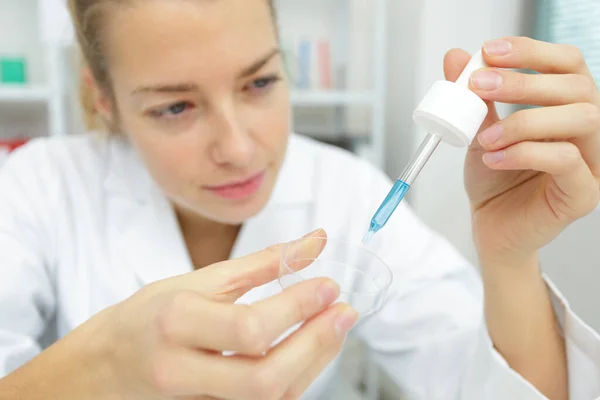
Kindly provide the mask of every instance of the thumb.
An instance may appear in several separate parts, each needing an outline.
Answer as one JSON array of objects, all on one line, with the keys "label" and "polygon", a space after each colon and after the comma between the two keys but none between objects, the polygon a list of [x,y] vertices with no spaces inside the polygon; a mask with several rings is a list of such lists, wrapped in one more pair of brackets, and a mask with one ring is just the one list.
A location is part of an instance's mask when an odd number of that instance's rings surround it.
[{"label": "thumb", "polygon": [[472,57],[465,51],[461,49],[452,49],[446,53],[444,59],[444,73],[445,77],[448,81],[455,82],[458,78]]},{"label": "thumb", "polygon": [[[444,61],[444,70],[445,78],[454,83],[459,77],[471,58],[471,56],[465,51],[461,49],[452,49],[445,54]],[[480,132],[500,120],[499,118],[495,104],[492,102],[486,101],[489,110],[488,114],[481,127]],[[475,140],[471,146],[479,146],[479,143]]]}]

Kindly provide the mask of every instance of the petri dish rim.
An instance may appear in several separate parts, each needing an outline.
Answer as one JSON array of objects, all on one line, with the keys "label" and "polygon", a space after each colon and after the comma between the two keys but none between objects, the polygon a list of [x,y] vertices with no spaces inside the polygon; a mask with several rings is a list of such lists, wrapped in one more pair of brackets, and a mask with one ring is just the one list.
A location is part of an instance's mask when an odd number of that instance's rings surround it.
[{"label": "petri dish rim", "polygon": [[[306,281],[311,279],[305,278],[299,273],[292,270],[287,262],[287,253],[290,246],[295,243],[302,240],[313,239],[323,240],[327,242],[333,242],[357,249],[366,253],[371,257],[377,260],[383,267],[386,276],[385,285],[376,291],[362,292],[356,292],[346,291],[340,288],[340,294],[359,296],[376,296],[387,291],[393,282],[394,278],[393,273],[389,266],[378,256],[361,245],[351,243],[350,241],[344,240],[333,239],[326,237],[315,236],[317,237],[303,238],[284,244],[281,251],[280,260],[280,271],[278,275],[278,280],[281,286],[282,285],[281,280],[282,276],[281,271],[282,266],[284,266],[287,274],[298,277],[302,281]],[[316,261],[320,259],[306,259],[296,261]],[[356,268],[347,267],[345,268],[361,272]]]}]

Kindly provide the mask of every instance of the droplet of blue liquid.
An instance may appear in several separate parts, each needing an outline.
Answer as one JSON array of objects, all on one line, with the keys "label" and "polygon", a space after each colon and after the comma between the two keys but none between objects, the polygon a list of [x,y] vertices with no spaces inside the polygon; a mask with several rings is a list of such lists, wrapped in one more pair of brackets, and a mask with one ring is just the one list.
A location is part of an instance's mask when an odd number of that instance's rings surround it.
[{"label": "droplet of blue liquid", "polygon": [[375,234],[375,232],[371,230],[369,230],[364,237],[362,241],[363,245],[368,245],[374,236]]}]

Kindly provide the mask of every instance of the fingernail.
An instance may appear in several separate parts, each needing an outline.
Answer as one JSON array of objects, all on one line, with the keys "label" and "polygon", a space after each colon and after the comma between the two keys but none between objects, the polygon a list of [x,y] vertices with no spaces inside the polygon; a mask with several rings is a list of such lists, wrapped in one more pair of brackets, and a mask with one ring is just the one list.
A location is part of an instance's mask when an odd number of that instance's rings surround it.
[{"label": "fingernail", "polygon": [[489,55],[495,56],[499,56],[506,55],[510,53],[512,49],[512,43],[508,41],[504,40],[492,40],[484,43],[484,51]]},{"label": "fingernail", "polygon": [[478,89],[485,90],[494,90],[499,88],[503,84],[503,79],[501,75],[496,72],[492,70],[479,70],[474,73],[471,78],[471,82],[473,86]]},{"label": "fingernail", "polygon": [[482,146],[488,146],[493,144],[497,142],[500,138],[502,134],[502,128],[501,124],[494,124],[479,134],[478,140]]},{"label": "fingernail", "polygon": [[317,235],[317,233],[321,233],[322,231],[322,229],[319,229],[315,230],[309,233],[304,236],[303,237],[303,238],[307,238]]},{"label": "fingernail", "polygon": [[328,280],[320,286],[318,290],[318,294],[319,300],[321,305],[324,306],[328,305],[332,303],[338,298],[340,290],[338,285],[334,281]]},{"label": "fingernail", "polygon": [[348,307],[336,318],[335,323],[335,327],[337,335],[341,337],[347,334],[356,324],[358,320],[358,313],[353,309]]},{"label": "fingernail", "polygon": [[496,164],[502,162],[505,158],[505,151],[498,151],[496,152],[492,152],[484,154],[483,159],[484,157],[484,162],[488,164]]}]

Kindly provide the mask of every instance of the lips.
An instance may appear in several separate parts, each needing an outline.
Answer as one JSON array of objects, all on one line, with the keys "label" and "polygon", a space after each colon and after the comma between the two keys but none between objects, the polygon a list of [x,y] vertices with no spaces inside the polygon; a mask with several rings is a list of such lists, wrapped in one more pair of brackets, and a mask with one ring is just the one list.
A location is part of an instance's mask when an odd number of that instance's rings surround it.
[{"label": "lips", "polygon": [[219,197],[226,199],[238,200],[251,197],[257,193],[263,184],[265,175],[265,170],[251,177],[244,180],[231,183],[225,185],[206,187],[207,190]]}]

